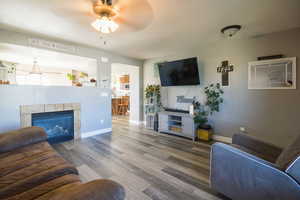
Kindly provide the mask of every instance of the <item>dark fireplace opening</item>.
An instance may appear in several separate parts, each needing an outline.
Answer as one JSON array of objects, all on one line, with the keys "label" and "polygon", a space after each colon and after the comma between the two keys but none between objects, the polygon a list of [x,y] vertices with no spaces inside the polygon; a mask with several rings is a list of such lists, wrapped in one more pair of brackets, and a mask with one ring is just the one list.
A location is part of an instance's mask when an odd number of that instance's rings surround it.
[{"label": "dark fireplace opening", "polygon": [[63,111],[61,112],[52,112],[40,113],[32,114],[32,126],[36,126],[44,128],[48,136],[48,142],[52,144],[66,141],[71,140],[74,138],[74,112],[72,111]]}]

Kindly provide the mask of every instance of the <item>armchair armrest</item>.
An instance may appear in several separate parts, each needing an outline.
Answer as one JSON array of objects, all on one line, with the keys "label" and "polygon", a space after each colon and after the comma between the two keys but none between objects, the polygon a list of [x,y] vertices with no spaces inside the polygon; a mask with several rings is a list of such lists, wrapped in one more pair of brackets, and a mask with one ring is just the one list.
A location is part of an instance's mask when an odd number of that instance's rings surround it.
[{"label": "armchair armrest", "polygon": [[211,158],[211,174],[210,178],[211,182],[211,187],[221,193],[233,199],[253,200],[254,199],[286,199],[293,200],[300,199],[300,187],[298,183],[286,173],[282,171],[274,164],[242,151],[229,145],[219,143],[215,143],[212,147]]},{"label": "armchair armrest", "polygon": [[105,180],[103,179],[101,180],[97,180],[89,182],[90,183],[81,184],[71,188],[60,190],[60,189],[56,191],[52,194],[50,198],[47,198],[47,200],[123,200],[125,197],[125,191],[123,187],[117,183],[109,180]]},{"label": "armchair armrest", "polygon": [[290,175],[292,177],[300,184],[300,154],[288,167],[285,171],[286,171],[286,173]]},{"label": "armchair armrest", "polygon": [[261,154],[268,155],[268,157],[270,157],[275,161],[278,157],[281,154],[282,150],[281,148],[274,145],[260,140],[252,136],[244,134],[235,134],[232,139],[232,143],[235,144],[239,145],[254,151]]},{"label": "armchair armrest", "polygon": [[37,127],[28,127],[30,128],[25,128],[17,130],[6,132],[7,133],[0,134],[0,153],[8,152],[9,151],[32,144],[40,142],[45,141],[47,140],[47,136],[44,130],[44,129]]}]

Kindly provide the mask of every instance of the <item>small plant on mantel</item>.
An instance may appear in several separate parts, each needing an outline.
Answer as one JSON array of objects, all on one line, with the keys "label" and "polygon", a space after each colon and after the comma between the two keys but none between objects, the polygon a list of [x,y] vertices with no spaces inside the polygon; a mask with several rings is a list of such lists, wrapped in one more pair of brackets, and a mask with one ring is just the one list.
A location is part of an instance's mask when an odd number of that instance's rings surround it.
[{"label": "small plant on mantel", "polygon": [[211,127],[208,123],[207,125],[208,120],[208,116],[213,114],[215,112],[219,112],[220,108],[220,104],[222,104],[223,100],[222,96],[224,93],[219,83],[215,84],[211,84],[203,89],[206,96],[206,101],[204,105],[198,102],[194,102],[195,113],[194,120],[195,124],[197,124],[198,128],[197,133],[199,138],[203,140],[209,141],[210,140],[212,135]]},{"label": "small plant on mantel", "polygon": [[67,76],[68,79],[72,81],[75,81],[76,77],[76,76],[70,73],[68,73]]}]

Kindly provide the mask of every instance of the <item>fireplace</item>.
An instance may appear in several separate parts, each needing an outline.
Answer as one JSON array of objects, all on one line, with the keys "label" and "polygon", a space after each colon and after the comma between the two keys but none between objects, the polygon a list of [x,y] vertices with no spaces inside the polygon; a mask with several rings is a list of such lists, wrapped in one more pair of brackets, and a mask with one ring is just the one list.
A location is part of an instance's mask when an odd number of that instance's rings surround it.
[{"label": "fireplace", "polygon": [[50,112],[38,113],[32,114],[32,126],[36,126],[44,128],[47,134],[49,143],[57,143],[66,141],[74,139],[74,112],[72,111],[62,111],[58,112]]},{"label": "fireplace", "polygon": [[21,127],[23,128],[25,127],[36,126],[44,128],[48,135],[48,141],[51,143],[55,143],[62,142],[68,140],[81,138],[81,107],[79,103],[66,103],[64,104],[46,104],[24,105],[20,106],[20,117]]}]

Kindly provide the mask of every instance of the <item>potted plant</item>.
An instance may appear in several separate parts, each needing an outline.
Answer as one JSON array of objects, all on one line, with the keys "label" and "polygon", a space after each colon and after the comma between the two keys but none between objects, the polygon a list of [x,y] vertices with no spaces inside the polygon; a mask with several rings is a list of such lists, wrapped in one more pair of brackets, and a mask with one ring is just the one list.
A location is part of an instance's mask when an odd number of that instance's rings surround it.
[{"label": "potted plant", "polygon": [[10,63],[12,64],[8,67],[7,74],[8,84],[13,83],[11,84],[16,84],[16,64],[14,63]]},{"label": "potted plant", "polygon": [[160,85],[148,85],[145,90],[145,96],[146,102],[145,106],[146,122],[146,127],[153,129],[156,131],[158,130],[158,116],[157,114],[160,110],[161,106],[161,102],[160,100],[161,96],[160,89]]},{"label": "potted plant", "polygon": [[70,73],[69,74],[68,72],[67,77],[70,81],[75,81],[76,77],[76,76]]},{"label": "potted plant", "polygon": [[206,96],[206,101],[204,105],[203,105],[198,102],[193,102],[195,109],[194,121],[197,126],[197,133],[198,139],[204,140],[206,141],[210,141],[212,137],[212,129],[211,125],[208,124],[208,119],[209,115],[211,115],[215,112],[219,112],[219,105],[223,103],[223,99],[222,96],[224,92],[221,88],[219,83],[215,84],[211,84],[203,89]]},{"label": "potted plant", "polygon": [[160,86],[158,85],[148,85],[145,90],[145,97],[148,102],[146,103],[160,105],[160,96],[161,98],[160,90]]}]

